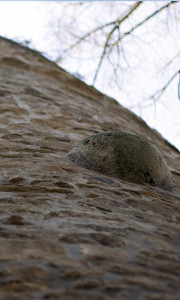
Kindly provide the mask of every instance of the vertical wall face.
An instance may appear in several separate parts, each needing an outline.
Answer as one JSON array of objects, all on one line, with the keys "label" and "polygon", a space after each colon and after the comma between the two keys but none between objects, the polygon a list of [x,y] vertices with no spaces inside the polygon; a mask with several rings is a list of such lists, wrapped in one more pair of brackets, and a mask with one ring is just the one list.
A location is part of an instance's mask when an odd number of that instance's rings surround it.
[{"label": "vertical wall face", "polygon": [[[180,269],[179,263],[180,203],[180,156],[177,150],[165,141],[159,134],[148,127],[143,121],[108,97],[87,86],[38,54],[1,37],[0,42],[0,271],[0,290],[2,299],[139,299],[177,299],[180,295],[179,283]],[[174,188],[173,192],[167,192],[150,186],[130,183],[73,165],[67,159],[67,154],[76,143],[90,135],[109,130],[124,130],[145,137],[161,151],[172,173]]]}]

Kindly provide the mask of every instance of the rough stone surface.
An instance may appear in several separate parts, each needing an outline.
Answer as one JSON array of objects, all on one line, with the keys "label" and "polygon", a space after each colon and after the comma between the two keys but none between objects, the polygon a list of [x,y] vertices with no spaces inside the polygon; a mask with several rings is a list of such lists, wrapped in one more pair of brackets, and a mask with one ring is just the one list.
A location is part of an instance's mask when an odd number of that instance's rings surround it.
[{"label": "rough stone surface", "polygon": [[[0,42],[0,298],[4,300],[45,299],[76,300],[145,299],[170,299],[180,299],[180,153],[154,130],[150,128],[139,118],[111,99],[67,73],[34,51],[29,50],[1,37]],[[67,155],[74,145],[90,135],[111,130],[122,130],[144,137],[159,149],[167,163],[173,178],[173,191],[169,192],[158,188],[129,182],[82,168],[68,161]]]},{"label": "rough stone surface", "polygon": [[163,189],[168,190],[172,190],[172,184],[171,175],[165,160],[157,149],[144,139],[136,135],[120,131],[111,131],[90,136],[82,141],[72,149],[68,155],[69,160],[75,164],[88,169],[102,173],[106,175],[110,175],[127,181],[143,184],[147,183],[153,186],[158,186]]}]

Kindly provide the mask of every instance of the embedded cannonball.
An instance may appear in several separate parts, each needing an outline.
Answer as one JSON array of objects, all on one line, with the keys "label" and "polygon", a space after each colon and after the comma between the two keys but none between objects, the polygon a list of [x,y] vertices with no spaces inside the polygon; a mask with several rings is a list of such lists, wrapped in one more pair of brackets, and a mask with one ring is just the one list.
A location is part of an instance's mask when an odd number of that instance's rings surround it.
[{"label": "embedded cannonball", "polygon": [[166,190],[172,190],[172,181],[170,172],[166,163],[163,157],[158,150],[147,141],[141,137],[127,132],[115,131],[110,132],[106,132],[93,135],[85,139],[78,144],[69,152],[68,157],[71,162],[84,168],[122,179],[122,180],[142,184],[148,184],[159,187]]}]

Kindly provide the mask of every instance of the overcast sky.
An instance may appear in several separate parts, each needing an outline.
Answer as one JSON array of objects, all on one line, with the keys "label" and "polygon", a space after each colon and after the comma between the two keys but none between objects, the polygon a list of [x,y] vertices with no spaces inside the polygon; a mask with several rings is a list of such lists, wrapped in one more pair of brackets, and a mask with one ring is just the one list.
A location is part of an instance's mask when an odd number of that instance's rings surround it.
[{"label": "overcast sky", "polygon": [[[47,53],[49,48],[49,55],[53,56],[51,47],[47,37],[49,37],[50,31],[48,31],[48,22],[51,18],[45,8],[46,5],[51,5],[51,3],[30,2],[20,1],[18,2],[0,1],[0,35],[13,39],[18,39],[19,41],[30,40],[37,50]],[[149,108],[142,112],[140,103],[139,107],[133,98],[133,96],[127,99],[125,95],[115,88],[103,87],[100,83],[95,87],[108,94],[119,101],[122,105],[126,106],[142,117],[149,125],[157,130],[167,139],[178,148],[180,149],[180,101],[178,100],[177,93],[178,77],[173,82],[171,87],[166,91],[166,101],[160,101],[156,106],[156,112],[154,107],[152,104]],[[127,75],[132,91],[136,90],[136,95],[140,94],[140,90],[154,84],[153,79],[150,83],[150,77],[141,74],[139,78],[135,72]],[[166,51],[174,51],[172,47],[180,46],[177,41],[174,41],[167,36],[167,40],[161,39],[161,47],[166,48]],[[66,64],[62,66],[73,73],[74,69]],[[151,75],[149,69],[149,76],[153,76]],[[86,82],[90,83],[87,78]],[[145,59],[144,63],[147,63]]]}]

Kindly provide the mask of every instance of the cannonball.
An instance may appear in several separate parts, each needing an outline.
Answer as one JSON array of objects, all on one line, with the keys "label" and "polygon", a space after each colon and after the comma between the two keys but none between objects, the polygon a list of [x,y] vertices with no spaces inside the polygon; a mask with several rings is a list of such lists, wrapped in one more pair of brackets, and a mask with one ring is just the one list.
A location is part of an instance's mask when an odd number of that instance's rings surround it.
[{"label": "cannonball", "polygon": [[158,150],[147,141],[141,137],[127,132],[115,131],[107,132],[96,134],[86,138],[75,146],[68,154],[68,158],[72,163],[87,169],[124,180],[125,181],[141,184],[149,184],[167,190],[172,190],[172,182],[171,175],[165,160]]}]

